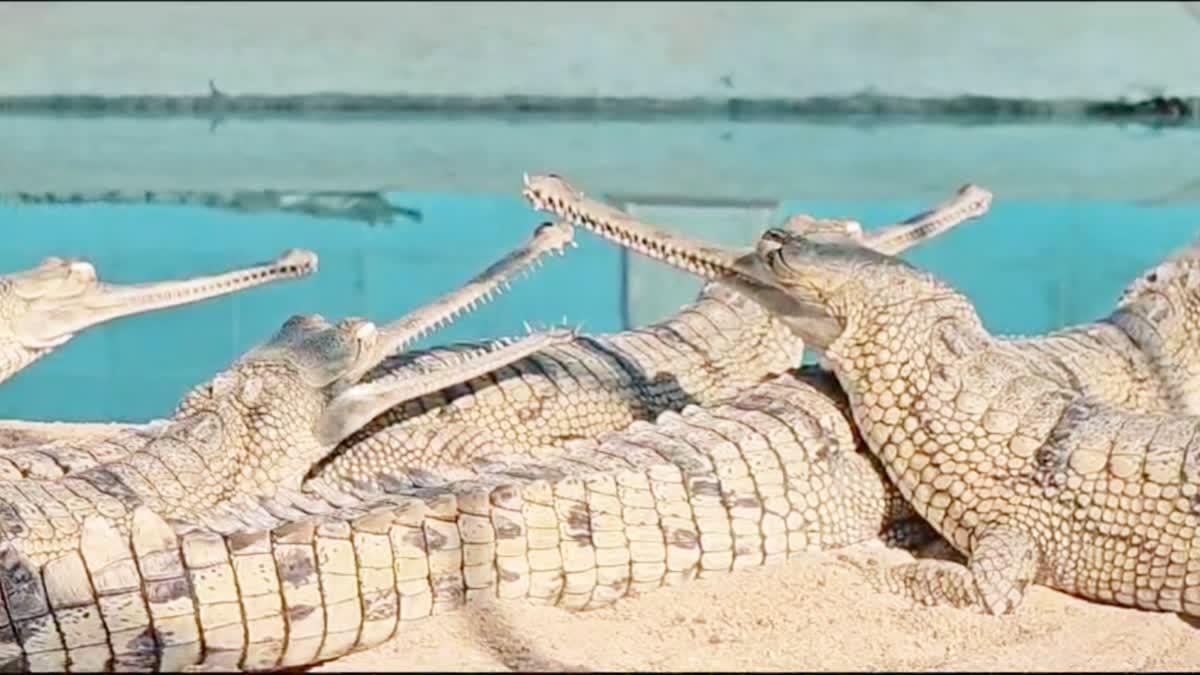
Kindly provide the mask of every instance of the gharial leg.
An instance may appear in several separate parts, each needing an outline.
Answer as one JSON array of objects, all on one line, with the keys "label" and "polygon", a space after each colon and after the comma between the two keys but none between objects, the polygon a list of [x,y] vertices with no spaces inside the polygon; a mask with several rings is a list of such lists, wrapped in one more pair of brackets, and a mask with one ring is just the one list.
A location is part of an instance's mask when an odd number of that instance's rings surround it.
[{"label": "gharial leg", "polygon": [[970,609],[995,615],[1011,612],[1019,606],[1036,574],[1038,558],[1037,546],[1027,535],[1009,528],[996,528],[985,532],[976,540],[966,565],[948,561],[926,559],[884,568],[875,563],[864,564],[844,556],[838,556],[844,561],[861,570],[877,590],[898,594],[929,606],[950,606]]}]

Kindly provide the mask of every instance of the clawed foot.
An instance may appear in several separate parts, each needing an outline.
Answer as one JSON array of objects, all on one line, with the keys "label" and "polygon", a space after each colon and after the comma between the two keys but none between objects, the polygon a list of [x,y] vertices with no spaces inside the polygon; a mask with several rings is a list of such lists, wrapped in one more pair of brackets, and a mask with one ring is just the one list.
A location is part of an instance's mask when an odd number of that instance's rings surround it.
[{"label": "clawed foot", "polygon": [[878,561],[873,558],[862,559],[839,553],[836,557],[838,561],[851,567],[859,572],[873,588],[877,592],[881,592],[885,591],[885,585],[883,582],[883,567]]}]

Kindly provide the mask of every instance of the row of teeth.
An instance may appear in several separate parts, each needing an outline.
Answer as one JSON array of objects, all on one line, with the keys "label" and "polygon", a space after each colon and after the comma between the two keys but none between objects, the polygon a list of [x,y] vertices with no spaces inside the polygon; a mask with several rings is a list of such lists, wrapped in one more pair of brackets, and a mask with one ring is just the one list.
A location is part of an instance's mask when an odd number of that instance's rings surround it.
[{"label": "row of teeth", "polygon": [[939,228],[946,223],[966,218],[980,215],[986,211],[987,205],[987,201],[982,199],[963,206],[961,209],[955,210],[945,213],[942,217],[931,220],[927,225],[928,228]]},{"label": "row of teeth", "polygon": [[[214,288],[232,288],[251,282],[274,278],[287,278],[305,276],[312,272],[314,267],[311,263],[301,264],[290,264],[261,269],[243,274],[236,278],[226,280],[222,282],[199,287],[176,289],[148,293],[145,297],[148,301],[185,297],[203,293]],[[90,273],[84,273],[95,281],[96,275],[93,268]]]},{"label": "row of teeth", "polygon": [[255,275],[260,277],[269,274],[283,276],[297,276],[304,275],[312,271],[313,267],[312,263],[306,263],[302,265],[291,264],[284,266],[274,268],[265,274]]},{"label": "row of teeth", "polygon": [[[498,281],[483,291],[481,295],[473,298],[461,305],[452,308],[440,317],[430,322],[414,334],[411,340],[413,342],[450,323],[459,316],[491,301],[493,297],[511,289],[512,282],[529,276],[543,264],[545,255],[550,254],[565,255],[565,246],[533,251],[535,257],[505,278]],[[570,246],[577,246],[576,242],[570,241]]]},{"label": "row of teeth", "polygon": [[576,207],[558,198],[540,195],[531,190],[524,190],[524,195],[536,209],[549,212],[569,220],[625,247],[644,252],[673,266],[707,278],[714,278],[724,273],[724,266],[678,251],[665,248],[662,244],[635,233],[630,233],[615,226],[608,222],[579,211]]}]

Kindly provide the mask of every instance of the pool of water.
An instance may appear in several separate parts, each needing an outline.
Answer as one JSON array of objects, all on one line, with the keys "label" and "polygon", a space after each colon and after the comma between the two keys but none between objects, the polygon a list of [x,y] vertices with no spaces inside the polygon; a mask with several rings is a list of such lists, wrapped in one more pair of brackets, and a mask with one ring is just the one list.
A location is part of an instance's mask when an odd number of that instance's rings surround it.
[{"label": "pool of water", "polygon": [[[321,270],[316,276],[195,305],[122,320],[82,334],[63,348],[0,387],[0,411],[4,417],[69,420],[144,419],[166,415],[186,389],[203,381],[272,332],[292,313],[319,313],[328,317],[363,316],[382,323],[449,291],[526,238],[542,218],[514,194],[387,192],[378,196],[402,215],[386,225],[356,219],[264,210],[238,212],[220,208],[86,203],[0,206],[0,231],[9,233],[0,255],[0,272],[27,268],[48,255],[84,257],[94,262],[105,281],[134,282],[202,274],[267,259],[290,247],[311,248],[321,256]],[[1038,333],[1105,315],[1123,287],[1146,268],[1193,239],[1200,228],[1200,202],[1181,199],[1158,205],[1090,199],[1007,199],[999,193],[990,213],[909,254],[908,259],[943,276],[974,299],[989,329],[1002,333]],[[634,257],[581,231],[579,248],[551,261],[494,301],[422,342],[426,344],[520,334],[526,321],[536,324],[567,322],[593,332],[611,331],[662,317],[694,294],[698,281]],[[794,213],[855,218],[870,227],[898,221],[932,205],[916,198],[823,201],[785,195],[763,204],[724,207],[683,200],[676,207],[613,201],[644,218],[717,240],[749,242],[757,231]]]}]

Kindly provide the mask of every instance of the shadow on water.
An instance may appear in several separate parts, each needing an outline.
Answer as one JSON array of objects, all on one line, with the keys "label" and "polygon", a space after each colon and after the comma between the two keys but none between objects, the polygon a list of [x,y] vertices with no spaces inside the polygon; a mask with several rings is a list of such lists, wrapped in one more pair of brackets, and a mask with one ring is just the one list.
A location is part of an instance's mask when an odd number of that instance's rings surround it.
[{"label": "shadow on water", "polygon": [[226,193],[198,191],[159,191],[127,192],[110,190],[96,193],[42,193],[20,192],[5,194],[0,192],[0,204],[7,203],[20,206],[41,205],[119,205],[186,206],[219,209],[245,214],[274,212],[300,214],[319,219],[332,219],[363,223],[372,226],[379,224],[392,225],[399,217],[415,224],[423,222],[423,212],[419,209],[393,205],[383,193],[371,191],[310,191],[242,190]]}]

